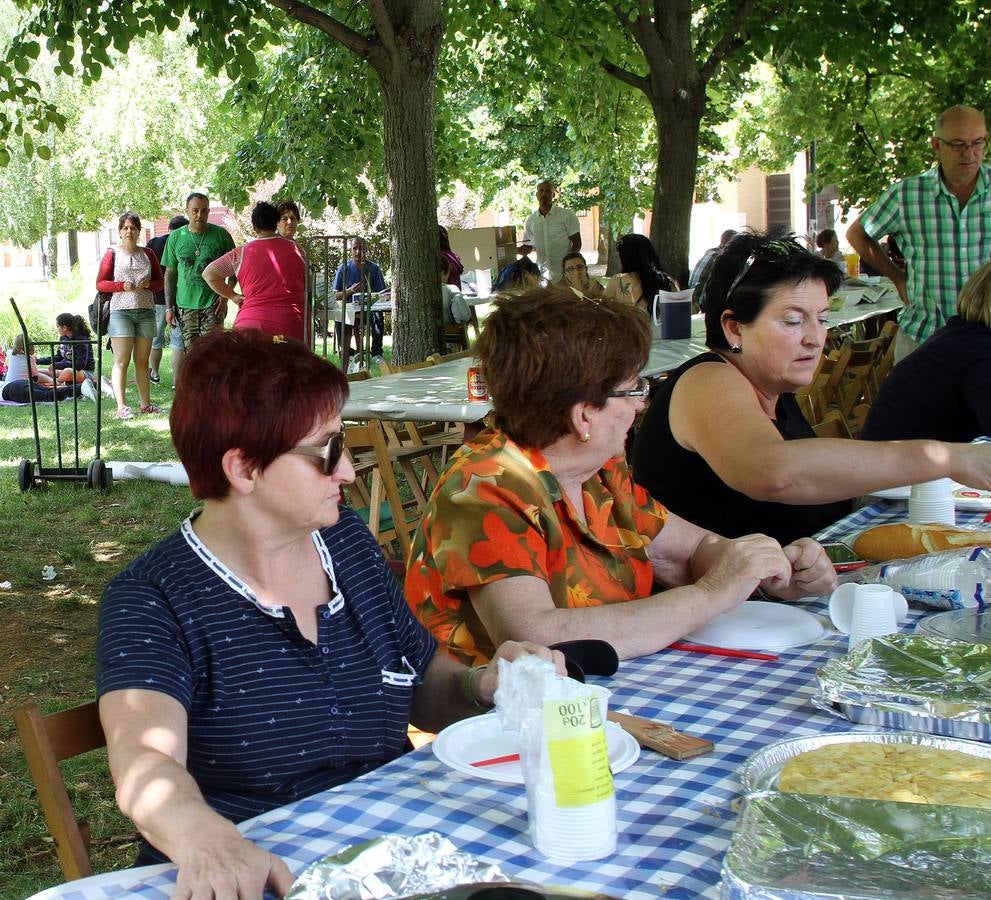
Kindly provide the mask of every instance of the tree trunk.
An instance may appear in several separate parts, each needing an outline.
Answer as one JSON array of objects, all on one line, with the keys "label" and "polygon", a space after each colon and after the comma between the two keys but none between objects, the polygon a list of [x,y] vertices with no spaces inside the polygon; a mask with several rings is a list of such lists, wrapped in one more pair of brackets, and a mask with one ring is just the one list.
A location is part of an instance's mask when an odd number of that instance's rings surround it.
[{"label": "tree trunk", "polygon": [[50,233],[48,240],[48,261],[50,277],[55,279],[60,273],[60,269],[58,257],[58,236],[54,233]]},{"label": "tree trunk", "polygon": [[658,158],[656,170],[650,238],[658,252],[663,269],[684,286],[688,284],[690,230],[698,157],[699,128],[705,109],[704,91],[699,99],[681,97],[673,91],[655,99],[652,105],[658,132]]},{"label": "tree trunk", "polygon": [[440,4],[420,0],[407,7],[409,19],[402,25],[396,24],[395,54],[388,66],[376,66],[383,97],[383,131],[386,169],[392,206],[391,243],[395,311],[393,319],[393,360],[400,365],[419,361],[443,349],[441,296],[439,286],[439,242],[435,166],[436,66],[444,30]]},{"label": "tree trunk", "polygon": [[74,229],[70,229],[67,234],[68,248],[68,267],[70,270],[79,263],[78,246],[78,232]]}]

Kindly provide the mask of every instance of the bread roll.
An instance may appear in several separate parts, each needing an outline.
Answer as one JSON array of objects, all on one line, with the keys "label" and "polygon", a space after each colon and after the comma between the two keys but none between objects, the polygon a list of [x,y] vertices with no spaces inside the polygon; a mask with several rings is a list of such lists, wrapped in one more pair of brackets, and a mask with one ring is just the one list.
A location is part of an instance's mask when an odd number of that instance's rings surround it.
[{"label": "bread roll", "polygon": [[991,546],[991,530],[983,531],[960,529],[945,525],[888,524],[874,527],[861,533],[853,543],[853,550],[867,560],[877,562],[912,557],[928,553],[974,546]]}]

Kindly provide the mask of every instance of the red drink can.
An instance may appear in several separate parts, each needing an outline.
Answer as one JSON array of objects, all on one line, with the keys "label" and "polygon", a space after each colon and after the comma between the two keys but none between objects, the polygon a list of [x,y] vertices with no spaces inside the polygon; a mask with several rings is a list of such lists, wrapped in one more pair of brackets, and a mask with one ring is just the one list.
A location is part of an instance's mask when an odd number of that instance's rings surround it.
[{"label": "red drink can", "polygon": [[489,400],[489,397],[484,377],[482,366],[471,366],[468,370],[467,374],[468,394],[468,400],[472,402],[485,402]]}]

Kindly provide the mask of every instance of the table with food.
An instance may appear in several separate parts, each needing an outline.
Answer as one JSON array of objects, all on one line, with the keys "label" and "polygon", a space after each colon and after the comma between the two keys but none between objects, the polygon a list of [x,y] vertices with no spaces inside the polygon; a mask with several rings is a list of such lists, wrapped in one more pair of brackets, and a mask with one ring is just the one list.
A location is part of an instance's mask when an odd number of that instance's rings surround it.
[{"label": "table with food", "polygon": [[[790,604],[752,600],[666,650],[601,669],[587,663],[587,689],[608,697],[609,720],[601,723],[615,801],[615,849],[600,858],[575,860],[567,843],[547,855],[535,849],[524,777],[522,737],[506,727],[505,709],[463,720],[442,731],[435,741],[353,781],[258,816],[238,826],[252,841],[284,859],[298,879],[290,897],[412,897],[394,884],[419,884],[416,896],[482,897],[488,894],[450,889],[463,881],[505,884],[505,896],[694,897],[898,897],[917,892],[944,898],[986,895],[991,847],[991,619],[983,598],[991,577],[991,495],[954,487],[955,526],[907,526],[909,489],[886,491],[820,534],[823,542],[842,541],[852,558],[836,562],[842,584],[833,595]],[[93,876],[36,895],[77,899],[129,895],[167,899],[174,889],[175,868],[159,865]],[[855,639],[861,590],[888,592],[894,634]],[[437,882],[403,881],[426,866]]]}]

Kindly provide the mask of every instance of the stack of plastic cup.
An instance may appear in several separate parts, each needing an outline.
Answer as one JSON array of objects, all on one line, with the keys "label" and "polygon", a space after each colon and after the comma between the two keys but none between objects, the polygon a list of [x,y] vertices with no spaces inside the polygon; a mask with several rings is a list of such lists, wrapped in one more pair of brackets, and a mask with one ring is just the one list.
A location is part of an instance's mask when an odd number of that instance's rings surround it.
[{"label": "stack of plastic cup", "polygon": [[[603,770],[595,775],[596,783],[585,785],[569,784],[571,788],[579,788],[578,793],[586,792],[593,802],[577,803],[571,790],[572,800],[561,806],[558,801],[566,794],[555,781],[546,751],[541,754],[539,778],[526,780],[530,836],[536,849],[548,858],[568,862],[597,859],[615,852],[617,838],[615,794],[606,758]],[[601,721],[603,742],[609,690],[595,685],[584,685],[583,694],[594,694],[595,699],[589,707],[598,706],[597,716]],[[525,764],[523,774],[534,774],[528,768]]]},{"label": "stack of plastic cup", "polygon": [[867,584],[856,586],[850,628],[848,650],[853,650],[858,644],[870,638],[883,636],[895,633],[898,629],[891,588],[885,585]]},{"label": "stack of plastic cup", "polygon": [[952,482],[948,477],[932,481],[920,483],[912,486],[909,501],[909,522],[913,524],[939,524],[956,525]]}]

